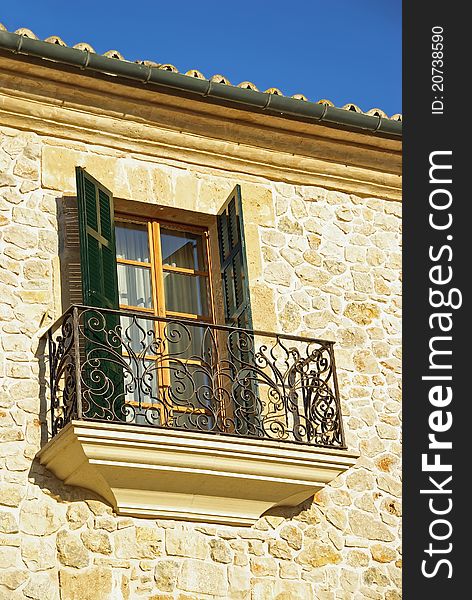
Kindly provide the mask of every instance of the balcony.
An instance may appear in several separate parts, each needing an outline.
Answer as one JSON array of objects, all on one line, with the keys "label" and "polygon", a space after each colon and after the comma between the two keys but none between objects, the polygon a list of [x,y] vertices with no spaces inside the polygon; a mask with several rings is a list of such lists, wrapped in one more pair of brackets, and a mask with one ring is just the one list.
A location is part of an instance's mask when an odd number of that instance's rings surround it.
[{"label": "balcony", "polygon": [[102,496],[120,513],[251,525],[264,511],[279,505],[297,505],[354,463],[357,456],[345,450],[334,356],[333,342],[231,328],[188,320],[160,318],[142,312],[73,306],[47,331],[49,376],[51,441],[39,452],[40,461],[67,484],[84,486]]}]

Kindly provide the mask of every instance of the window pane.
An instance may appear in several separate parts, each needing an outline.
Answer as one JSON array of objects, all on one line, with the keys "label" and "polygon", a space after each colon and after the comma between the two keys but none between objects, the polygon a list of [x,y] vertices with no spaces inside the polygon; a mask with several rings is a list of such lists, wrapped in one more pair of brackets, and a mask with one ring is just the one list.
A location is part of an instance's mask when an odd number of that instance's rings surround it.
[{"label": "window pane", "polygon": [[164,272],[164,282],[166,310],[196,315],[207,316],[209,313],[207,295],[207,278],[200,276],[192,276],[168,272]]},{"label": "window pane", "polygon": [[150,262],[148,233],[146,225],[141,225],[129,223],[118,223],[116,227],[116,249],[117,257],[142,262]]},{"label": "window pane", "polygon": [[152,301],[151,284],[150,269],[145,267],[138,267],[130,265],[117,263],[119,298],[120,304],[137,307],[148,308],[152,308]]},{"label": "window pane", "polygon": [[163,265],[186,268],[195,270],[206,271],[207,267],[204,259],[203,244],[203,236],[185,232],[161,228],[161,244]]}]

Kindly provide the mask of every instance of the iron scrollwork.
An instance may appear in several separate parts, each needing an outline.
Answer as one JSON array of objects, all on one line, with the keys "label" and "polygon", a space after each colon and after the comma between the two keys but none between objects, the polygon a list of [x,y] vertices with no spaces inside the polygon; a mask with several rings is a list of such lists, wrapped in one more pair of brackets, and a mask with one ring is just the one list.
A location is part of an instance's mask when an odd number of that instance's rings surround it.
[{"label": "iron scrollwork", "polygon": [[49,334],[49,351],[52,433],[57,434],[71,419],[78,418],[180,429],[302,443],[318,446],[344,448],[344,442],[332,342],[232,328],[187,320],[167,319],[141,313],[76,306],[69,310]]},{"label": "iron scrollwork", "polygon": [[73,313],[69,311],[62,316],[60,327],[56,331],[52,328],[48,331],[49,365],[51,405],[51,425],[52,435],[56,435],[69,421],[77,416],[76,359],[74,349],[74,330]]}]

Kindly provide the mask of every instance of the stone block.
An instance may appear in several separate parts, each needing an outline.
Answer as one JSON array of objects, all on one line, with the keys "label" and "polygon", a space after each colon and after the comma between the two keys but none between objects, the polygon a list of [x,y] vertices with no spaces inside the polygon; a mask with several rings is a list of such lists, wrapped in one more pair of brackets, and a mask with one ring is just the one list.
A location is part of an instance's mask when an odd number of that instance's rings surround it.
[{"label": "stone block", "polygon": [[320,287],[324,285],[331,279],[332,275],[326,271],[308,264],[304,264],[296,267],[295,272],[300,281],[302,285],[307,285],[315,287]]},{"label": "stone block", "polygon": [[105,531],[95,530],[87,530],[82,532],[80,537],[85,547],[91,551],[96,553],[105,554],[112,554],[112,547],[109,535]]},{"label": "stone block", "polygon": [[269,540],[269,553],[276,558],[287,560],[291,560],[293,552],[288,544],[285,540]]},{"label": "stone block", "polygon": [[275,576],[277,572],[277,562],[273,558],[265,557],[258,557],[250,558],[250,565],[252,574],[258,577],[268,577]]},{"label": "stone block", "polygon": [[380,544],[373,544],[370,549],[373,559],[378,562],[383,563],[389,563],[394,561],[397,557],[397,552],[392,548],[388,546]]},{"label": "stone block", "polygon": [[349,303],[344,311],[344,315],[353,321],[360,325],[368,325],[375,319],[380,318],[380,312],[379,308],[375,305],[371,303]]},{"label": "stone block", "polygon": [[86,158],[86,154],[71,149],[45,145],[42,150],[42,169],[41,174],[43,187],[54,190],[60,190],[64,192],[76,192],[75,175],[75,166],[85,166]]},{"label": "stone block", "polygon": [[296,561],[303,565],[307,565],[316,568],[332,564],[337,564],[341,562],[341,554],[331,546],[315,541],[308,544],[300,553],[296,559]]},{"label": "stone block", "polygon": [[30,571],[34,572],[39,571],[43,571],[54,568],[56,565],[56,549],[54,544],[50,539],[30,536],[24,536],[21,540],[21,555],[23,561]]},{"label": "stone block", "polygon": [[19,560],[19,551],[17,548],[5,547],[0,547],[0,570],[12,568],[18,566]]},{"label": "stone block", "polygon": [[251,600],[314,600],[313,590],[311,586],[308,582],[298,581],[270,580],[252,579],[252,593]]},{"label": "stone block", "polygon": [[[176,207],[191,210],[201,210],[215,215],[218,210],[220,205],[216,199],[213,200],[211,205],[197,206],[197,202],[199,201],[198,188],[198,179],[191,174],[185,173],[185,174],[177,176],[174,182],[174,203]],[[221,204],[225,201],[222,199]],[[227,199],[225,195],[223,199]]]},{"label": "stone block", "polygon": [[241,183],[241,192],[243,207],[243,214],[245,223],[251,223],[268,227],[275,225],[275,211],[274,202],[271,189],[258,184],[248,183]]},{"label": "stone block", "polygon": [[350,550],[347,556],[347,562],[350,566],[357,567],[364,567],[368,565],[370,561],[369,555],[364,552],[360,550]]},{"label": "stone block", "polygon": [[72,571],[65,569],[59,570],[59,577],[61,593],[61,600],[115,600],[116,597],[113,593],[113,583],[112,568],[101,567],[92,567],[86,570],[76,571]]},{"label": "stone block", "polygon": [[[112,514],[112,508],[106,504],[102,501],[96,500],[86,500],[87,505],[94,515],[99,516]],[[130,521],[131,525],[134,522]]]},{"label": "stone block", "polygon": [[163,531],[154,527],[141,527],[139,525],[136,529],[136,541],[139,558],[154,558],[162,554],[163,538]]},{"label": "stone block", "polygon": [[60,596],[57,573],[35,573],[30,575],[30,579],[27,584],[22,590],[25,597],[34,600],[59,600]]},{"label": "stone block", "polygon": [[[186,201],[189,208],[194,207],[195,210],[212,214],[216,214],[224,203],[234,187],[234,182],[220,178],[205,178],[201,180],[197,196],[197,180],[195,176],[191,175],[183,175],[176,178],[176,205],[186,208]],[[251,222],[246,218],[246,214],[243,207],[245,224]],[[189,192],[193,194],[193,198],[189,198]]]},{"label": "stone block", "polygon": [[377,374],[380,370],[378,361],[370,350],[360,350],[353,355],[353,361],[356,368],[358,372],[369,374]]},{"label": "stone block", "polygon": [[161,205],[169,206],[173,204],[172,182],[169,173],[161,169],[156,168],[152,168],[150,172],[153,195],[148,201]]},{"label": "stone block", "polygon": [[384,587],[389,584],[389,579],[382,570],[376,567],[369,567],[363,574],[363,580],[366,585],[370,586],[375,585],[375,586]]},{"label": "stone block", "polygon": [[255,283],[250,285],[251,306],[254,328],[263,331],[276,331],[277,328],[276,313],[274,298],[274,290],[266,284],[260,283]]},{"label": "stone block", "polygon": [[81,527],[85,524],[91,513],[85,502],[78,502],[69,505],[67,509],[66,516],[68,522],[71,529],[77,529]]},{"label": "stone block", "polygon": [[244,227],[245,233],[246,257],[247,257],[248,275],[249,282],[258,280],[262,273],[262,266],[260,242],[259,229],[257,225],[245,223]]},{"label": "stone block", "polygon": [[39,179],[39,162],[31,160],[25,157],[20,157],[16,162],[13,169],[13,174],[23,179],[34,180],[32,181]]},{"label": "stone block", "polygon": [[272,262],[265,267],[263,275],[266,282],[276,285],[280,285],[286,287],[291,286],[292,276],[292,272],[286,263],[280,262]]},{"label": "stone block", "polygon": [[134,527],[127,527],[127,528],[115,531],[113,536],[116,556],[118,558],[128,559],[139,558],[138,553],[136,537],[136,531]]},{"label": "stone block", "polygon": [[394,536],[390,530],[380,521],[376,519],[370,514],[352,510],[349,515],[349,523],[353,534],[362,539],[385,541],[394,541]]},{"label": "stone block", "polygon": [[222,563],[232,563],[232,554],[230,549],[227,543],[223,540],[218,539],[210,540],[210,553],[211,557],[215,562]]},{"label": "stone block", "polygon": [[56,544],[59,560],[63,565],[76,568],[81,568],[89,566],[89,553],[83,544],[79,537],[65,530],[62,530],[57,533]]},{"label": "stone block", "polygon": [[365,469],[353,469],[346,477],[346,483],[348,488],[357,491],[363,491],[373,489],[375,481],[373,474]]},{"label": "stone block", "polygon": [[294,303],[289,301],[285,305],[279,316],[279,320],[282,327],[283,333],[292,333],[297,331],[300,326],[301,322],[301,313],[300,309],[298,305]]},{"label": "stone block", "polygon": [[188,559],[183,562],[177,585],[180,590],[197,594],[208,594],[219,597],[228,598],[228,583],[226,567],[217,564]]},{"label": "stone block", "polygon": [[180,569],[180,563],[174,560],[160,560],[155,567],[154,576],[157,588],[164,591],[171,592],[175,589],[176,584]]},{"label": "stone block", "polygon": [[[14,507],[18,507],[26,491],[19,486],[6,483],[0,484],[0,505]],[[2,428],[0,431],[0,442],[14,442],[23,439],[22,431],[15,428]],[[9,433],[7,432],[11,432],[11,435],[4,435]],[[21,431],[21,437],[19,434]]]},{"label": "stone block", "polygon": [[208,542],[205,536],[197,532],[193,532],[188,529],[183,529],[179,527],[173,530],[169,529],[166,532],[165,546],[167,554],[171,556],[176,556],[201,559],[206,559],[209,551]]},{"label": "stone block", "polygon": [[28,572],[25,570],[13,568],[13,569],[10,568],[6,569],[0,569],[0,584],[12,591],[18,589],[22,585],[28,580],[29,576]]},{"label": "stone block", "polygon": [[249,569],[241,566],[230,566],[228,569],[228,576],[229,590],[231,594],[231,598],[235,597],[240,598],[250,597],[251,579]]}]

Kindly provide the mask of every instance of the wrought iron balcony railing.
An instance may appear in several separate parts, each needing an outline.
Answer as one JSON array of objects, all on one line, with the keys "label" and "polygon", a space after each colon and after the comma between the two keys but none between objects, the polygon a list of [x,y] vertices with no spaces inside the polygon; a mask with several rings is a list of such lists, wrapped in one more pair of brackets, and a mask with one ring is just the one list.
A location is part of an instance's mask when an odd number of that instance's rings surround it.
[{"label": "wrought iron balcony railing", "polygon": [[52,435],[56,435],[71,419],[116,422],[302,443],[325,447],[345,448],[333,348],[333,342],[238,329],[194,321],[162,318],[132,311],[73,306],[47,332],[49,351],[49,371]]}]

